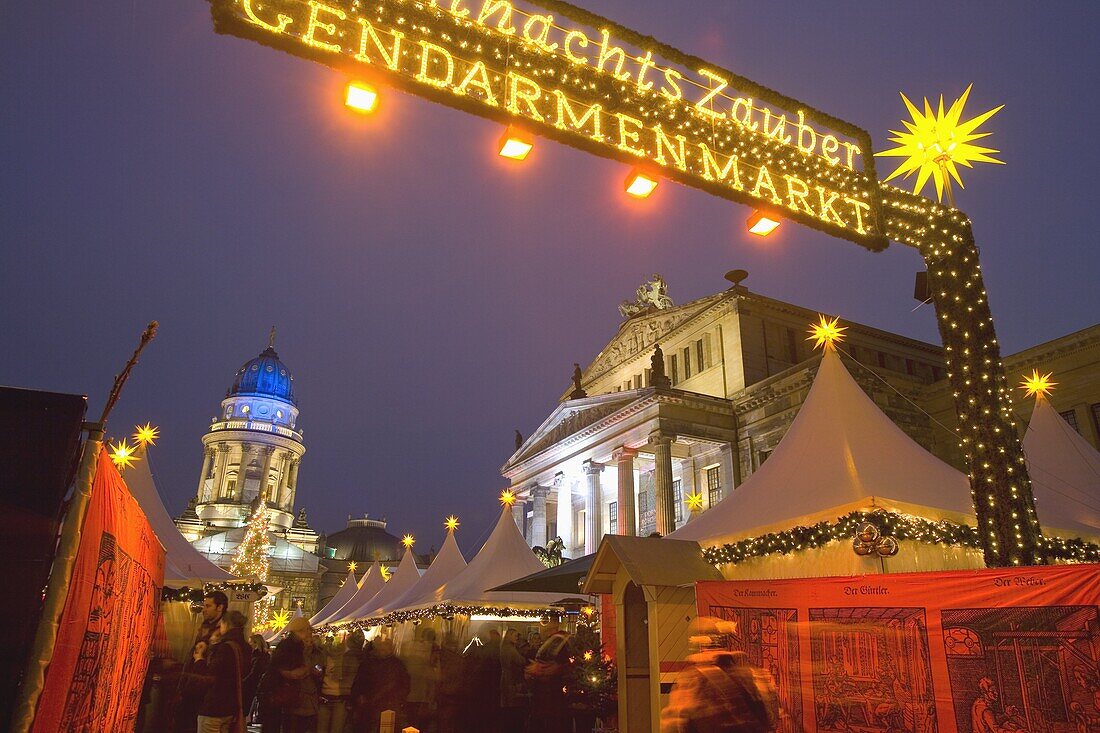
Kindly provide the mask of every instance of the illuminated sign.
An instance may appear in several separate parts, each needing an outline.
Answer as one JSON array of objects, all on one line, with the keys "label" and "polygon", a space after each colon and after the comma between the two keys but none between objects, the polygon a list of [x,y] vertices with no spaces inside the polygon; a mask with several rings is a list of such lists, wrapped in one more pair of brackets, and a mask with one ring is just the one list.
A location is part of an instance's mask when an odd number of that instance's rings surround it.
[{"label": "illuminated sign", "polygon": [[769,206],[795,220],[876,250],[887,246],[878,185],[867,132],[757,84],[558,0],[523,7],[504,0],[210,0],[217,30],[255,40],[360,76],[372,77],[424,97],[539,134],[742,203]]}]

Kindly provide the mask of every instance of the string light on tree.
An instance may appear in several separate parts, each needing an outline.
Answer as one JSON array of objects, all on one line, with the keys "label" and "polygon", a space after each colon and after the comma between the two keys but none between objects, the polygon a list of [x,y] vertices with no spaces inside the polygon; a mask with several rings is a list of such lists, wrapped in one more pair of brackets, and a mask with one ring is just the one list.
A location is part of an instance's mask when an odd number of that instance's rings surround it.
[{"label": "string light on tree", "polygon": [[[269,517],[266,505],[266,489],[257,498],[255,509],[248,523],[245,535],[236,550],[230,569],[231,573],[239,577],[249,578],[260,583],[267,583],[269,572],[268,549]],[[266,595],[253,605],[253,627],[257,629],[269,629],[275,599],[274,595]]]},{"label": "string light on tree", "polygon": [[1058,383],[1051,380],[1052,372],[1041,376],[1036,369],[1033,369],[1033,374],[1024,378],[1019,388],[1025,391],[1027,396],[1046,397]]},{"label": "string light on tree", "polygon": [[903,93],[901,96],[912,117],[912,121],[902,121],[908,132],[890,131],[895,136],[888,139],[898,146],[874,155],[884,157],[900,157],[905,159],[884,181],[900,176],[910,177],[916,175],[914,192],[919,194],[930,177],[934,180],[938,200],[942,201],[945,191],[949,205],[955,206],[951,181],[955,181],[960,187],[965,189],[957,166],[973,167],[974,162],[1001,164],[1005,163],[989,156],[1000,151],[975,145],[973,141],[987,137],[990,132],[977,132],[978,127],[1002,109],[1001,105],[964,122],[961,120],[964,106],[972,88],[971,84],[960,97],[945,111],[943,96],[939,98],[938,110],[934,113],[929,100],[925,97],[923,114]]},{"label": "string light on tree", "polygon": [[109,455],[113,463],[120,471],[130,467],[139,459],[135,454],[136,448],[123,439],[112,445],[111,446]]}]

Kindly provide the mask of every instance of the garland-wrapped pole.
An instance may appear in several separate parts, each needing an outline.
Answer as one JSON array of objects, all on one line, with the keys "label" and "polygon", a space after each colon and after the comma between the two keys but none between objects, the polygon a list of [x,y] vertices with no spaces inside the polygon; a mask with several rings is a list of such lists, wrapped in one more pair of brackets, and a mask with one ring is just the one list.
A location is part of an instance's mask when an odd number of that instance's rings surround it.
[{"label": "garland-wrapped pole", "polygon": [[154,320],[147,326],[135,351],[121,373],[115,377],[113,386],[98,423],[85,423],[87,434],[72,496],[62,524],[61,532],[46,588],[42,612],[33,643],[13,717],[11,729],[13,733],[26,733],[33,723],[36,709],[44,686],[46,670],[50,662],[57,637],[61,617],[68,595],[84,522],[89,504],[106,426],[106,421],[143,349],[155,336],[158,325]]}]

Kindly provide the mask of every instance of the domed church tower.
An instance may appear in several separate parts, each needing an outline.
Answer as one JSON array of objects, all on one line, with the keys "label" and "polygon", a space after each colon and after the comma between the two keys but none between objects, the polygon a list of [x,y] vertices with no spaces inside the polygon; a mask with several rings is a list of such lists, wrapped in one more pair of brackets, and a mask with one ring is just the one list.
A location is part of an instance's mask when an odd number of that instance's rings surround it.
[{"label": "domed church tower", "polygon": [[299,463],[305,451],[301,430],[297,428],[299,412],[294,394],[293,376],[274,350],[275,331],[272,327],[267,348],[239,368],[222,404],[220,415],[213,419],[208,432],[203,436],[204,457],[193,510],[207,531],[239,527],[247,524],[251,504],[266,486],[268,512],[272,531],[284,533],[292,529],[295,523],[294,511]]}]

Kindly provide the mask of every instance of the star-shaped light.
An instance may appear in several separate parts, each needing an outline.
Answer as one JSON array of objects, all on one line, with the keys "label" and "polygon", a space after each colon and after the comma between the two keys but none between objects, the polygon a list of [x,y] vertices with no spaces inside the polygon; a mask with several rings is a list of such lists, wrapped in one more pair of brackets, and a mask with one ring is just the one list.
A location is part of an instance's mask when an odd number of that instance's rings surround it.
[{"label": "star-shaped light", "polygon": [[583,655],[583,659],[586,661],[591,661],[593,658],[593,652],[590,650],[586,650]]},{"label": "star-shaped light", "polygon": [[286,627],[291,618],[291,611],[288,609],[280,609],[275,611],[270,623],[271,626],[274,630],[279,631]]},{"label": "star-shaped light", "polygon": [[354,561],[349,561],[348,564],[348,568],[349,572],[355,572],[358,566],[356,562]]},{"label": "star-shaped light", "polygon": [[686,495],[687,506],[691,512],[697,512],[702,510],[703,506],[703,495],[697,492],[693,492]]},{"label": "star-shaped light", "polygon": [[125,440],[121,440],[115,444],[110,446],[110,457],[115,466],[120,470],[131,467],[138,459],[134,454],[136,447],[131,445]]},{"label": "star-shaped light", "polygon": [[504,506],[512,506],[516,500],[516,495],[514,491],[510,489],[506,489],[501,492],[499,499],[500,503]]},{"label": "star-shaped light", "polygon": [[414,537],[410,534],[405,534],[401,541],[406,549],[410,549],[413,545],[415,541]]},{"label": "star-shaped light", "polygon": [[1025,391],[1027,396],[1034,396],[1046,397],[1058,383],[1051,381],[1052,373],[1048,373],[1044,375],[1040,375],[1034,368],[1032,376],[1025,376],[1019,388]]},{"label": "star-shaped light", "polygon": [[460,523],[456,516],[452,515],[446,519],[445,524],[445,528],[449,531],[454,531],[459,527]]},{"label": "star-shaped light", "polygon": [[815,342],[814,347],[817,348],[825,345],[825,348],[831,348],[835,342],[843,341],[843,332],[848,328],[838,326],[839,317],[835,318],[830,321],[823,315],[819,315],[819,323],[811,325],[810,335],[806,340]]},{"label": "star-shaped light", "polygon": [[155,445],[156,441],[159,437],[159,429],[147,422],[144,426],[136,426],[133,439],[137,445],[144,446]]},{"label": "star-shaped light", "polygon": [[942,94],[939,100],[938,110],[934,112],[928,99],[924,98],[924,112],[920,111],[905,95],[901,95],[912,117],[912,121],[902,121],[908,132],[890,131],[895,136],[888,139],[898,147],[876,153],[875,156],[898,157],[905,159],[885,180],[901,176],[909,177],[916,174],[915,193],[919,193],[930,177],[934,180],[938,199],[942,201],[944,189],[950,189],[950,179],[954,179],[960,188],[964,188],[957,166],[973,167],[971,163],[978,162],[1001,164],[1005,163],[988,155],[1000,151],[971,144],[976,140],[989,136],[990,132],[976,132],[978,127],[1002,109],[1002,105],[966,121],[961,120],[964,105],[971,90],[972,84],[945,112]]},{"label": "star-shaped light", "polygon": [[383,565],[384,566],[380,566],[381,574],[382,579],[387,582],[391,579],[392,573],[389,568]]}]

